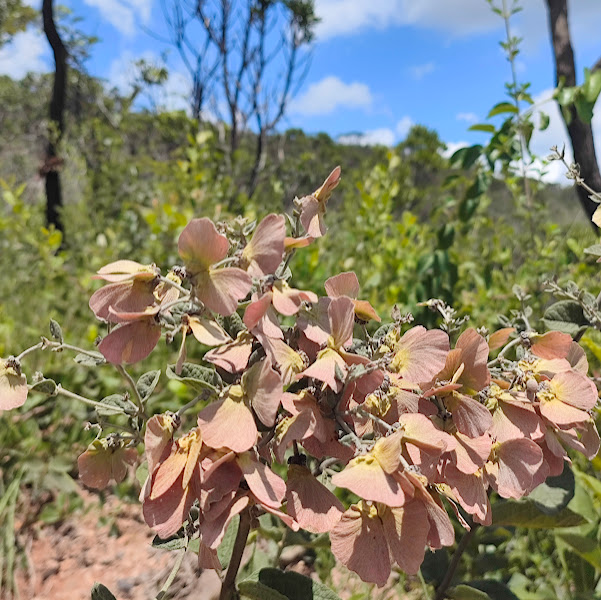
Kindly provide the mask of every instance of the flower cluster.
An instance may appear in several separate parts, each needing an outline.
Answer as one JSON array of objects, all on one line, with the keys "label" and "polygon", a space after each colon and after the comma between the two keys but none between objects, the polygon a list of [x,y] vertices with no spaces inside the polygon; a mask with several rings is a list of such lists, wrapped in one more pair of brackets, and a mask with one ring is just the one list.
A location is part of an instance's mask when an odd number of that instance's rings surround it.
[{"label": "flower cluster", "polygon": [[[182,263],[162,278],[158,267],[121,259],[100,269],[97,276],[107,282],[89,301],[96,316],[112,326],[98,348],[107,361],[117,364],[138,362],[150,354],[165,330],[167,337],[182,336],[175,372],[182,373],[190,343],[200,345],[196,352],[217,375],[200,399],[206,402],[192,428],[182,433],[182,412],[153,415],[146,420],[144,442],[149,475],[141,493],[145,521],[163,539],[185,527],[188,534],[199,538],[201,567],[220,569],[216,551],[232,518],[243,511],[276,514],[289,528],[330,534],[333,555],[365,581],[384,585],[395,562],[405,573],[416,574],[427,550],[454,544],[454,531],[448,509],[468,528],[468,521],[490,525],[492,516],[489,498],[492,491],[504,498],[522,498],[551,475],[561,473],[569,447],[592,459],[599,449],[599,437],[590,413],[598,398],[583,351],[567,334],[501,329],[486,338],[471,327],[457,337],[453,349],[447,332],[416,326],[407,329],[401,318],[369,335],[381,318],[367,300],[363,300],[355,273],[341,273],[325,281],[325,296],[291,287],[289,263],[293,254],[326,233],[324,217],[328,200],[341,177],[338,167],[315,193],[296,201],[290,237],[284,215],[269,214],[256,227],[240,220],[226,226],[204,218],[193,219],[180,234],[178,248]],[[80,478],[91,487],[105,487],[110,479],[122,480],[136,442],[113,436],[96,442],[79,458]],[[0,392],[8,389],[2,409],[24,403],[23,378],[16,363],[0,362]]]}]

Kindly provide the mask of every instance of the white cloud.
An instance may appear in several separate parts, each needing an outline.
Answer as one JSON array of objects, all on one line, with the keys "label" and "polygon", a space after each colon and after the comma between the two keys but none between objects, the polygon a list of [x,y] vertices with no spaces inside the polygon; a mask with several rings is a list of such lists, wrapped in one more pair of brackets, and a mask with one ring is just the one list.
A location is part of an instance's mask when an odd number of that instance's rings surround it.
[{"label": "white cloud", "polygon": [[448,32],[455,35],[478,33],[491,30],[499,25],[498,17],[491,12],[487,4],[480,0],[410,0],[325,0],[316,0],[316,11],[321,20],[317,27],[317,36],[322,39],[351,34],[361,30],[374,29],[384,29],[391,26],[413,25]]},{"label": "white cloud", "polygon": [[[316,29],[317,38],[324,39],[375,29],[382,30],[392,27],[411,26],[445,33],[451,36],[470,36],[503,29],[503,20],[491,11],[487,3],[481,0],[316,0],[316,11],[321,20]],[[525,49],[538,48],[541,42],[548,43],[547,12],[544,0],[524,0],[522,4],[523,10],[512,21],[513,33],[523,35]],[[597,0],[574,0],[569,3],[571,38],[579,40],[579,45],[586,44],[592,46],[597,43],[599,30],[601,26],[601,2]]]},{"label": "white cloud", "polygon": [[396,132],[401,138],[405,138],[411,128],[415,123],[409,116],[403,116],[398,122],[396,126]]},{"label": "white cloud", "polygon": [[430,62],[410,67],[410,72],[413,78],[417,80],[421,80],[424,76],[434,71],[436,67],[435,63],[431,60]]},{"label": "white cloud", "polygon": [[464,121],[471,124],[475,123],[479,120],[478,116],[474,113],[470,112],[466,113],[459,113],[456,115],[456,119],[460,121]]},{"label": "white cloud", "polygon": [[147,24],[151,18],[152,0],[83,0],[88,5],[97,8],[104,19],[110,23],[123,34],[128,35],[133,35],[136,30],[136,24],[140,22]]},{"label": "white cloud", "polygon": [[47,43],[43,35],[35,30],[28,30],[14,36],[11,42],[0,48],[0,74],[7,75],[15,79],[20,79],[25,76],[28,72],[39,72],[47,70],[47,66],[44,62],[43,57],[47,50]]},{"label": "white cloud", "polygon": [[395,142],[395,134],[391,129],[385,128],[381,128],[360,133],[355,133],[342,135],[338,137],[337,142],[341,144],[348,145],[373,146],[375,145],[392,146]]},{"label": "white cloud", "polygon": [[293,100],[290,106],[290,112],[305,115],[327,115],[340,108],[369,108],[373,102],[373,98],[369,88],[366,84],[358,82],[346,83],[334,76],[329,76],[309,86],[306,92]]},{"label": "white cloud", "polygon": [[465,146],[471,145],[468,141],[459,141],[457,142],[446,142],[446,150],[444,150],[440,153],[444,158],[449,158],[459,149]]}]

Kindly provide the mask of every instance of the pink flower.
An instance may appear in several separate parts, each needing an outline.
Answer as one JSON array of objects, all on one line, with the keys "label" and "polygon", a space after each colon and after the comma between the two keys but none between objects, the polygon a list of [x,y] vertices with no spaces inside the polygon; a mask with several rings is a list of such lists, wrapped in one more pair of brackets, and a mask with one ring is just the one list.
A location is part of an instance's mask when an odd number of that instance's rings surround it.
[{"label": "pink flower", "polygon": [[543,383],[544,389],[537,391],[537,398],[540,402],[539,409],[542,416],[557,427],[563,428],[588,421],[590,417],[589,412],[596,405],[598,397],[596,388],[592,381],[582,374],[572,370],[558,373],[548,383]]},{"label": "pink flower", "polygon": [[275,273],[282,260],[284,252],[284,241],[286,233],[285,219],[283,215],[270,214],[261,221],[257,227],[252,238],[243,251],[242,256],[242,264],[247,266],[247,271],[252,277],[261,278]]},{"label": "pink flower", "polygon": [[571,349],[572,339],[570,335],[556,331],[550,331],[542,335],[537,334],[531,338],[531,352],[537,356],[544,359],[562,359],[566,357]]},{"label": "pink flower", "polygon": [[327,229],[324,222],[324,218],[326,211],[326,205],[333,191],[340,181],[341,170],[338,165],[330,174],[321,186],[312,195],[304,197],[300,200],[301,212],[300,219],[303,226],[309,237],[314,238],[322,237],[326,233]]},{"label": "pink flower", "polygon": [[127,464],[132,465],[137,461],[138,455],[135,448],[125,448],[121,442],[114,441],[110,439],[98,439],[91,443],[85,452],[80,455],[78,459],[79,476],[83,484],[94,489],[105,489],[112,478],[117,484],[124,480],[127,473]]},{"label": "pink flower", "polygon": [[330,531],[340,519],[344,510],[343,506],[336,496],[314,477],[306,467],[294,464],[289,464],[286,488],[287,510],[289,515],[304,529],[313,533],[321,533]]},{"label": "pink flower", "polygon": [[212,448],[228,448],[238,453],[248,450],[256,443],[258,432],[253,411],[264,425],[271,427],[275,424],[275,420],[283,392],[280,375],[271,366],[270,361],[264,360],[259,363],[255,363],[243,376],[240,384],[230,386],[219,400],[210,404],[199,413],[198,422],[205,443]]},{"label": "pink flower", "polygon": [[342,296],[346,296],[352,299],[355,307],[355,315],[360,319],[364,321],[368,321],[372,319],[379,322],[382,320],[368,301],[362,300],[357,300],[360,288],[358,278],[354,272],[343,272],[326,280],[325,287],[328,297],[335,298]]},{"label": "pink flower", "polygon": [[229,243],[226,237],[218,233],[213,223],[208,218],[192,219],[184,229],[179,238],[178,245],[179,253],[184,261],[188,275],[190,275],[195,295],[209,309],[225,316],[231,315],[237,308],[238,302],[246,297],[252,286],[252,281],[249,275],[241,269],[233,267],[221,268],[212,267],[227,256]]},{"label": "pink flower", "polygon": [[253,340],[253,336],[246,331],[242,331],[237,335],[236,339],[225,344],[206,353],[204,357],[205,360],[230,373],[236,373],[241,371],[247,366],[252,350]]},{"label": "pink flower", "polygon": [[392,347],[393,357],[389,367],[390,371],[411,382],[418,384],[429,381],[444,367],[446,358],[449,353],[449,342],[448,335],[440,330],[427,330],[421,326],[417,326],[408,330]]}]

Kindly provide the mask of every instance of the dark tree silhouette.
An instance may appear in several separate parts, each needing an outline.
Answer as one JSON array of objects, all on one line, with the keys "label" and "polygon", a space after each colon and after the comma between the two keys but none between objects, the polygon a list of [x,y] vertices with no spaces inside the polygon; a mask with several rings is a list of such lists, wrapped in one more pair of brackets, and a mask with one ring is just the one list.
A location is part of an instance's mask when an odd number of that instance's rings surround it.
[{"label": "dark tree silhouette", "polygon": [[65,231],[61,217],[62,198],[60,176],[60,169],[62,161],[57,152],[57,147],[64,129],[64,114],[67,78],[67,60],[68,54],[55,24],[53,10],[53,0],[43,0],[42,11],[44,31],[54,54],[55,70],[52,96],[50,104],[50,128],[46,160],[41,172],[45,177],[46,201],[46,221],[48,225],[54,225],[59,231]]},{"label": "dark tree silhouette", "polygon": [[[576,72],[574,54],[569,29],[567,0],[546,0],[555,61],[556,85],[563,81],[564,85],[571,87],[576,86]],[[584,121],[580,118],[573,104],[567,108],[569,112],[569,120],[564,118],[571,142],[575,161],[580,166],[580,174],[587,184],[596,191],[601,191],[601,175],[596,157],[594,140],[591,123]],[[581,187],[577,187],[578,198],[584,210],[590,219],[598,205],[591,200],[587,191]],[[601,57],[593,67],[592,71],[601,68]]]}]

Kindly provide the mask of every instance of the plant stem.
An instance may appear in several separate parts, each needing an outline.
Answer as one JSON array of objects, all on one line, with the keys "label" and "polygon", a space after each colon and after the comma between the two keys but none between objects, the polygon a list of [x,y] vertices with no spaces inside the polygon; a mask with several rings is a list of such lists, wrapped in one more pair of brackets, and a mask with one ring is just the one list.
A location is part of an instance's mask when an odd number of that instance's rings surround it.
[{"label": "plant stem", "polygon": [[251,520],[249,509],[244,509],[240,515],[240,520],[231,558],[225,577],[222,583],[221,591],[219,596],[219,600],[234,600],[236,592],[235,582],[237,574],[241,565],[242,557],[246,544],[250,530]]},{"label": "plant stem", "polygon": [[122,365],[115,365],[117,370],[128,384],[132,391],[134,399],[140,415],[146,422],[147,418],[144,405],[144,404],[135,382],[131,376],[127,371]]},{"label": "plant stem", "polygon": [[180,568],[188,548],[184,548],[176,560],[172,569],[167,579],[162,587],[156,595],[155,600],[163,600],[167,597],[167,593],[175,578]]},{"label": "plant stem", "polygon": [[115,414],[126,414],[123,410],[113,405],[109,405],[104,403],[95,401],[79,395],[64,388],[58,383],[55,393],[69,398],[74,399],[93,407],[102,409],[107,410],[107,409],[115,412]]},{"label": "plant stem", "polygon": [[448,568],[441,583],[437,588],[434,600],[443,600],[454,576],[462,555],[467,548],[479,526],[478,524],[473,524],[470,530],[466,532],[458,544]]}]

